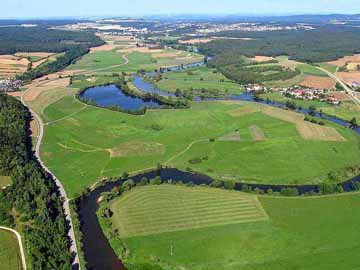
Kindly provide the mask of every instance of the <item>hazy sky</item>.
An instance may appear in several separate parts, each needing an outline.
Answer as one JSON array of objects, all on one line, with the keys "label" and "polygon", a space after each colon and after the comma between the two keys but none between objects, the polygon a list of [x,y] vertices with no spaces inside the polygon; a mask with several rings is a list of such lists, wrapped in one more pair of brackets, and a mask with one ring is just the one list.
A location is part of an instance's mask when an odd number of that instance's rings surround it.
[{"label": "hazy sky", "polygon": [[162,14],[184,14],[199,13],[244,14],[282,14],[321,13],[360,13],[360,0],[165,0],[61,0],[0,0],[1,8],[0,18],[48,17],[81,16],[131,15]]}]

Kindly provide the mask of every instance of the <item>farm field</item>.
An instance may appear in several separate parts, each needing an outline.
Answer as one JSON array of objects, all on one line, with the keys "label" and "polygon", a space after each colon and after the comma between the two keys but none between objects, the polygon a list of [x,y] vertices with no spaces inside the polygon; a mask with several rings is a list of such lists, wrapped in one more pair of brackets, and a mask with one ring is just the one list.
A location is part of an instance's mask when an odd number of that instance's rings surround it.
[{"label": "farm field", "polygon": [[[357,165],[360,160],[360,155],[357,149],[358,139],[350,130],[332,125],[322,127],[303,122],[303,116],[284,111],[279,112],[262,106],[240,102],[211,102],[193,103],[190,110],[148,110],[145,116],[136,116],[85,105],[77,101],[71,96],[67,96],[47,107],[44,112],[45,118],[51,123],[45,126],[45,137],[40,151],[44,161],[63,183],[70,197],[82,191],[104,177],[119,176],[125,172],[134,173],[147,169],[155,168],[159,163],[185,170],[191,169],[223,180],[281,184],[290,183],[315,183],[327,181],[327,175],[331,172],[344,173],[344,168]],[[223,140],[235,132],[239,134],[238,139]]]},{"label": "farm field", "polygon": [[1,264],[0,269],[9,270],[22,270],[20,255],[20,253],[18,243],[16,236],[14,234],[0,229],[0,258]]},{"label": "farm field", "polygon": [[20,74],[26,71],[29,62],[28,59],[12,55],[0,55],[0,79],[14,78],[17,74]]},{"label": "farm field", "polygon": [[165,91],[174,92],[178,89],[183,93],[191,94],[199,96],[203,95],[206,96],[215,96],[233,94],[238,94],[243,91],[239,84],[233,82],[227,79],[220,73],[213,69],[205,67],[201,67],[199,68],[195,68],[163,74],[161,80],[154,83],[160,89]]},{"label": "farm field", "polygon": [[[256,197],[255,196],[215,189],[211,191],[207,188],[194,187],[162,186],[149,186],[131,191],[109,203],[110,207],[114,214],[112,218],[113,228],[119,230],[118,236],[109,239],[114,249],[124,260],[130,270],[152,265],[156,269],[183,269],[187,270],[224,269],[228,270],[243,269],[249,270],[266,269],[286,270],[291,269],[356,269],[360,267],[356,254],[360,251],[358,243],[360,232],[355,229],[360,220],[360,215],[352,210],[360,206],[360,194],[354,194],[308,198]],[[240,223],[193,229],[186,228],[182,230],[129,237],[122,237],[123,225],[135,219],[147,228],[149,222],[158,228],[168,224],[170,229],[173,223],[196,225],[206,214],[207,209],[215,207],[225,216],[241,204],[225,203],[232,200],[259,200],[258,207],[263,207],[269,219],[241,223],[239,214],[231,216]],[[186,208],[191,203],[199,213],[194,220],[188,210],[184,216],[182,207],[177,207],[178,203]],[[161,219],[161,213],[169,207],[169,219]],[[135,214],[146,212],[143,219]],[[123,244],[127,252],[121,253]],[[189,199],[196,193],[196,199]],[[223,197],[219,194],[230,193]],[[102,225],[105,220],[101,218]],[[203,199],[206,203],[202,204]]]}]

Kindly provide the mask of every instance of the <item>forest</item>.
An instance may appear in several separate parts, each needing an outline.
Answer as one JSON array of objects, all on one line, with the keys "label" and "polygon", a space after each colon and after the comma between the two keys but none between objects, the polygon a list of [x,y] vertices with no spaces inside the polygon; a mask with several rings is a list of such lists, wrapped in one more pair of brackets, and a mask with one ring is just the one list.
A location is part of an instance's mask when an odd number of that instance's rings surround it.
[{"label": "forest", "polygon": [[31,140],[29,132],[29,124],[31,119],[31,115],[27,109],[16,99],[0,93],[0,143],[1,147],[0,152],[0,175],[10,176],[12,180],[12,185],[6,189],[0,192],[0,224],[6,226],[20,228],[24,236],[25,248],[27,255],[28,270],[46,270],[50,269],[67,270],[71,268],[71,255],[68,251],[68,237],[67,239],[68,226],[63,212],[61,199],[60,199],[56,185],[49,175],[41,168],[32,152],[31,146]]},{"label": "forest", "polygon": [[246,40],[222,39],[213,41],[207,44],[200,45],[200,51],[205,54],[212,55],[220,55],[225,52],[231,54],[240,54],[249,57],[253,57],[257,55],[273,56],[288,55],[291,60],[310,63],[325,62],[335,60],[344,56],[360,53],[360,29],[356,27],[343,26],[325,25],[312,30],[299,30],[295,31],[291,30],[255,32],[244,32],[240,31],[226,32],[221,32],[214,35],[219,37],[246,38],[251,38],[251,40]]},{"label": "forest", "polygon": [[276,60],[272,60],[267,62],[259,63],[254,62],[250,62],[249,59],[239,54],[234,55],[230,53],[223,53],[215,56],[212,60],[208,62],[208,66],[212,68],[216,68],[218,70],[226,77],[241,84],[247,84],[262,83],[268,81],[285,80],[290,79],[300,74],[300,70],[293,70],[281,66],[276,64],[277,62]]},{"label": "forest", "polygon": [[69,31],[50,29],[43,27],[0,27],[0,54],[14,54],[18,52],[52,52],[56,53],[63,52],[80,45],[87,47],[92,47],[102,45],[103,41],[92,32],[80,31],[75,32],[73,31]]}]

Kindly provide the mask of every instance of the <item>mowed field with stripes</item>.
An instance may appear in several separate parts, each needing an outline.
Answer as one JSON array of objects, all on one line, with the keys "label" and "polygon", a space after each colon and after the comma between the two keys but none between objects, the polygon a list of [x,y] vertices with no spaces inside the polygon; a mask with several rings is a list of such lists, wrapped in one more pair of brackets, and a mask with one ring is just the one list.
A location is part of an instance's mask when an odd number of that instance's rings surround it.
[{"label": "mowed field with stripes", "polygon": [[266,220],[267,216],[256,196],[253,196],[233,191],[201,187],[191,188],[182,186],[166,185],[154,186],[139,187],[132,191],[127,193],[110,205],[113,212],[112,222],[123,238],[163,233],[168,232],[201,228],[224,225],[259,221]]}]

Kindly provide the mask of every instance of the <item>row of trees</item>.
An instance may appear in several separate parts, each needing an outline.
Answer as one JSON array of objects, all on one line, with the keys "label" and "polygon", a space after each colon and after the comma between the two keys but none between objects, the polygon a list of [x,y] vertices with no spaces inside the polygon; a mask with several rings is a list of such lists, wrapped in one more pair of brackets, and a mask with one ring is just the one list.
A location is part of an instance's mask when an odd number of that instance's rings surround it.
[{"label": "row of trees", "polygon": [[33,154],[31,147],[31,140],[29,130],[29,125],[31,118],[29,111],[17,100],[4,94],[0,94],[0,171],[0,175],[6,175],[11,177],[12,181],[12,185],[8,188],[0,193],[0,224],[13,227],[15,223],[23,229],[29,269],[34,270],[47,270],[52,269],[67,270],[71,269],[71,255],[68,251],[68,237],[67,239],[68,226],[63,212],[62,205],[56,186],[50,176],[41,168]]}]

